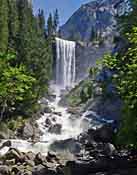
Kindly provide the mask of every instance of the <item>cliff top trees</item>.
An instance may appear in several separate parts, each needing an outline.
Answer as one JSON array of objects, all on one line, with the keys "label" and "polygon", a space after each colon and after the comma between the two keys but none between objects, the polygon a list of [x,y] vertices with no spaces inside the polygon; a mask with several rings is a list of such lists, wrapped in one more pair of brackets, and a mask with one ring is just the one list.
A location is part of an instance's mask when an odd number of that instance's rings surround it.
[{"label": "cliff top trees", "polygon": [[7,50],[8,46],[8,39],[9,35],[8,26],[8,1],[6,0],[0,0],[0,41],[1,39],[0,44],[0,51],[5,52]]},{"label": "cliff top trees", "polygon": [[57,32],[59,25],[59,18],[58,9],[56,9],[54,13],[54,17],[53,22],[55,32]]},{"label": "cliff top trees", "polygon": [[16,48],[16,43],[17,37],[19,30],[19,19],[18,15],[17,4],[16,0],[12,1],[14,0],[8,0],[8,10],[9,8],[8,17],[8,22],[9,34],[9,38],[8,43],[9,41],[8,45],[9,43],[9,48],[17,49]]},{"label": "cliff top trees", "polygon": [[59,16],[57,8],[52,16],[52,13],[50,13],[47,21],[47,32],[49,37],[54,36],[52,35],[57,35],[58,31],[59,23]]}]

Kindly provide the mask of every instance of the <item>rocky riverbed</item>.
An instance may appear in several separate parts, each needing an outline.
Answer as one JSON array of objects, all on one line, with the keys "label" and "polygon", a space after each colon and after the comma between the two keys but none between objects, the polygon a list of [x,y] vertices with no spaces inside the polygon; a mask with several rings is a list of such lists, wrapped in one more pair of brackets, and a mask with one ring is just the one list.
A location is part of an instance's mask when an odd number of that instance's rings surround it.
[{"label": "rocky riverbed", "polygon": [[[18,149],[12,148],[12,143],[9,141],[4,142],[1,148],[6,147],[9,149],[7,153],[0,157],[0,175],[93,175],[137,175],[137,152],[134,150],[124,150],[116,148],[112,143],[113,134],[113,129],[108,125],[100,128],[96,130],[90,129],[85,133],[80,135],[77,140],[70,139],[66,141],[67,145],[72,142],[79,144],[79,152],[73,152],[73,156],[69,157],[67,153],[66,158],[62,155],[56,154],[52,152],[48,152],[46,156],[44,156],[40,153],[35,154],[31,151],[26,153],[20,152]],[[65,140],[64,143],[65,146]]]}]

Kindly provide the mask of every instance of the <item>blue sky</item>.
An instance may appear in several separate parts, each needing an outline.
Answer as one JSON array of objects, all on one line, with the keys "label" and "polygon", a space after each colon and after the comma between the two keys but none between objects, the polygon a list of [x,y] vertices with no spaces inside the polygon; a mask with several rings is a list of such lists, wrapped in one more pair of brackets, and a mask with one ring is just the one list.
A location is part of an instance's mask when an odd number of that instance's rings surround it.
[{"label": "blue sky", "polygon": [[60,20],[61,25],[67,21],[67,20],[74,12],[76,10],[83,4],[92,1],[90,0],[33,0],[33,2],[34,12],[36,13],[39,8],[40,8],[44,9],[45,13],[46,18],[47,17],[49,13],[49,12],[53,12],[56,8],[59,10]]}]

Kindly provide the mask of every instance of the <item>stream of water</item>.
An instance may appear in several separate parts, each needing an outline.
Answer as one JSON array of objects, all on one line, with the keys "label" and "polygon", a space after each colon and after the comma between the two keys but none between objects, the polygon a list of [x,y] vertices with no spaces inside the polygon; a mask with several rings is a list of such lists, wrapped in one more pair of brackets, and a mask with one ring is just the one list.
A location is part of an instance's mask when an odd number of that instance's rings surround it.
[{"label": "stream of water", "polygon": [[[56,84],[50,88],[54,89],[53,90],[56,97],[53,101],[47,101],[48,105],[52,112],[46,113],[37,121],[39,127],[42,133],[41,137],[40,138],[40,142],[33,144],[32,143],[25,140],[11,140],[13,149],[14,148],[16,148],[23,152],[25,152],[32,151],[36,153],[41,152],[42,154],[46,154],[50,149],[50,145],[57,141],[61,141],[73,138],[75,138],[87,129],[89,124],[88,120],[85,120],[82,116],[77,118],[76,117],[72,117],[70,113],[67,112],[67,108],[63,107],[58,104],[61,98],[61,91],[74,86],[76,74],[76,68],[75,61],[76,63],[75,50],[76,44],[72,41],[68,41],[58,38],[56,38],[56,56],[57,54],[56,63]],[[6,147],[1,150],[0,149],[0,154],[5,154],[5,152],[10,148]],[[49,128],[49,127],[52,127],[52,133]],[[47,121],[49,125],[46,125]],[[3,141],[1,144],[5,141],[3,139]]]},{"label": "stream of water", "polygon": [[[63,40],[59,38],[56,38],[56,50],[57,54],[56,65],[56,79],[55,84],[50,87],[51,88],[55,97],[52,101],[47,100],[47,104],[50,109],[50,112],[45,114],[41,116],[41,118],[36,121],[42,133],[40,139],[40,141],[34,144],[26,140],[10,140],[13,148],[16,148],[22,152],[26,152],[31,151],[35,153],[39,153],[40,152],[45,155],[50,151],[53,146],[55,151],[58,151],[59,147],[63,148],[64,143],[65,144],[63,152],[69,150],[69,147],[75,147],[75,144],[72,139],[76,139],[80,134],[88,130],[89,126],[95,128],[101,125],[101,123],[108,122],[104,120],[106,119],[101,119],[95,112],[91,111],[87,111],[80,116],[73,115],[69,113],[67,107],[63,107],[58,104],[60,100],[62,95],[62,90],[70,89],[74,87],[75,83],[76,71],[76,67],[75,62],[76,64],[75,49],[76,45],[75,42]],[[0,155],[4,155],[9,149],[8,147],[4,147],[4,148],[0,150]],[[0,144],[0,145],[6,140],[3,140]]]}]

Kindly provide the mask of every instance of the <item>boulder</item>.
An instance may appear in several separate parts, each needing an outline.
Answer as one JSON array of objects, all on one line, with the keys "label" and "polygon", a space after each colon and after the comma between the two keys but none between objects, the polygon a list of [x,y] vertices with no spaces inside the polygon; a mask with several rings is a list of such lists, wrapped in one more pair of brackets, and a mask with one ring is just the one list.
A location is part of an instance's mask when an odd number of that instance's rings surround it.
[{"label": "boulder", "polygon": [[106,125],[102,126],[102,127],[98,129],[93,132],[93,139],[98,142],[100,142],[111,143],[114,135],[114,132],[112,127],[108,125]]},{"label": "boulder", "polygon": [[27,165],[30,167],[34,167],[35,166],[35,162],[32,160],[26,160],[25,163]]},{"label": "boulder", "polygon": [[58,116],[62,116],[62,113],[60,112],[53,111],[55,112],[52,113]]},{"label": "boulder", "polygon": [[36,165],[43,164],[45,160],[45,158],[41,155],[43,154],[39,153],[37,154],[36,155],[34,161]]},{"label": "boulder", "polygon": [[12,160],[6,160],[5,163],[7,166],[12,166],[16,164],[16,160],[14,159],[10,159]]},{"label": "boulder", "polygon": [[116,150],[115,146],[114,145],[110,143],[106,143],[104,147],[104,151],[105,155],[111,156],[115,155],[117,151]]},{"label": "boulder", "polygon": [[34,175],[45,175],[47,171],[47,168],[45,171],[45,167],[42,165],[38,165],[34,167],[32,173]]},{"label": "boulder", "polygon": [[45,113],[52,113],[52,109],[50,107],[46,106],[43,111]]},{"label": "boulder", "polygon": [[25,167],[24,165],[19,165],[21,166],[15,165],[14,165],[11,170],[11,172],[17,175],[24,175]]},{"label": "boulder", "polygon": [[34,161],[35,157],[35,154],[34,153],[30,151],[31,152],[29,152],[25,155],[25,159],[28,160],[30,160]]},{"label": "boulder", "polygon": [[51,133],[58,134],[58,135],[61,134],[61,130],[62,128],[61,124],[56,124],[52,126],[51,126],[48,131]]},{"label": "boulder", "polygon": [[39,140],[39,139],[41,132],[36,122],[35,121],[33,122],[26,122],[22,127],[18,129],[18,131],[17,135],[22,138],[27,140],[28,139],[32,138],[30,139],[35,140]]},{"label": "boulder", "polygon": [[55,162],[59,163],[59,159],[54,152],[48,152],[48,153],[46,157],[47,162]]},{"label": "boulder", "polygon": [[0,149],[4,148],[5,147],[11,147],[12,145],[11,141],[7,141],[3,143],[0,147]]},{"label": "boulder", "polygon": [[28,171],[23,174],[24,175],[32,175],[32,172],[30,171]]},{"label": "boulder", "polygon": [[51,120],[48,118],[45,120],[45,127],[50,127],[52,124]]},{"label": "boulder", "polygon": [[54,152],[58,151],[59,152],[65,152],[65,151],[75,154],[80,152],[81,148],[81,144],[76,140],[72,138],[70,139],[62,140],[53,142],[50,146],[50,150],[52,150]]},{"label": "boulder", "polygon": [[0,165],[0,175],[10,175],[10,170],[8,166],[4,165]]},{"label": "boulder", "polygon": [[33,126],[29,123],[26,123],[23,128],[23,136],[26,140],[27,139],[31,138],[34,134],[34,130]]},{"label": "boulder", "polygon": [[15,159],[16,161],[16,163],[21,162],[21,163],[24,162],[24,158],[25,158],[24,154],[22,153],[18,150],[14,148],[11,148],[5,155],[5,159],[10,160]]},{"label": "boulder", "polygon": [[8,139],[9,138],[9,134],[6,133],[2,131],[0,131],[0,139]]}]

